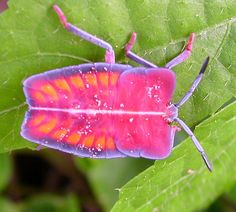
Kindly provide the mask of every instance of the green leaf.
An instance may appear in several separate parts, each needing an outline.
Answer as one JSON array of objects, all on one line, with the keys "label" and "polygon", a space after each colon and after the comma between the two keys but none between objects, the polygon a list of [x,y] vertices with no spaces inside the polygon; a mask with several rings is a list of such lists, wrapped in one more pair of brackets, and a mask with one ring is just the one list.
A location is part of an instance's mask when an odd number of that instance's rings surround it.
[{"label": "green leaf", "polygon": [[236,203],[236,186],[234,183],[234,185],[230,191],[226,194],[226,197],[228,197],[228,199],[232,201],[232,203],[233,201],[235,205]]},{"label": "green leaf", "polygon": [[[117,158],[119,159],[105,160],[90,160],[90,166],[88,169],[88,163],[84,163],[87,165],[86,174],[94,191],[94,192],[101,203],[105,211],[110,211],[111,207],[114,205],[118,198],[118,189],[135,176],[142,171],[151,165],[154,162],[151,160],[140,159],[134,158],[121,158],[123,159]],[[85,160],[78,157],[76,161],[80,169],[83,164]]]},{"label": "green leaf", "polygon": [[63,211],[72,212],[79,212],[80,210],[79,206],[78,201],[75,195],[71,194],[64,195],[63,197],[58,196],[54,195],[55,196],[48,194],[45,194],[41,195],[37,195],[31,198],[24,201],[18,202],[9,201],[9,200],[1,196],[0,197],[0,207],[1,211],[8,212],[22,211],[27,212],[32,212],[30,211],[39,212],[65,212]]},{"label": "green leaf", "polygon": [[[209,55],[211,59],[210,66],[199,89],[180,112],[180,115],[191,127],[216,111],[236,93],[235,73],[236,63],[236,24],[235,20],[236,6],[234,1],[173,1],[153,1],[149,0],[125,1],[114,0],[110,1],[94,0],[83,0],[77,1],[69,0],[65,1],[58,1],[59,6],[63,9],[70,22],[104,39],[113,45],[117,54],[117,62],[121,63],[125,61],[123,48],[131,32],[135,30],[138,34],[138,39],[134,49],[136,53],[157,64],[163,65],[169,60],[181,52],[190,32],[197,32],[197,37],[191,58],[174,69],[177,74],[177,87],[174,99],[176,101],[182,97],[199,71],[202,61]],[[1,72],[0,83],[0,152],[6,152],[16,149],[27,147],[31,148],[36,146],[21,138],[19,133],[24,114],[27,108],[22,88],[22,81],[31,75],[60,67],[92,61],[104,61],[104,50],[89,43],[67,32],[60,24],[58,18],[52,8],[54,1],[31,0],[27,1],[20,0],[18,1],[9,1],[9,8],[0,17],[0,38],[1,42],[0,55],[0,68]]]},{"label": "green leaf", "polygon": [[45,195],[36,196],[30,199],[24,203],[21,207],[22,207],[21,211],[30,212],[32,211],[37,212],[52,212],[50,211],[57,212],[62,212],[66,211],[71,212],[76,212],[80,211],[77,200],[75,195],[69,195],[61,197],[57,196],[53,196],[48,194],[43,194]]},{"label": "green leaf", "polygon": [[11,178],[12,170],[12,165],[10,155],[7,153],[3,154],[0,154],[0,168],[1,172],[0,177],[0,191],[4,190],[9,182],[10,178]]},{"label": "green leaf", "polygon": [[124,209],[128,211],[195,211],[206,207],[217,197],[235,183],[236,178],[235,174],[236,168],[235,159],[236,161],[236,150],[234,147],[236,143],[235,128],[236,130],[236,101],[231,104],[210,118],[203,122],[196,128],[195,133],[200,140],[208,154],[213,164],[214,170],[212,173],[209,172],[201,159],[200,155],[192,144],[189,138],[176,147],[171,155],[167,160],[161,161],[156,161],[154,166],[151,167],[125,185],[120,191],[120,198],[114,207],[112,211],[124,211]]},{"label": "green leaf", "polygon": [[0,197],[0,207],[1,211],[8,212],[19,211],[19,207],[11,202],[5,198],[1,196]]}]

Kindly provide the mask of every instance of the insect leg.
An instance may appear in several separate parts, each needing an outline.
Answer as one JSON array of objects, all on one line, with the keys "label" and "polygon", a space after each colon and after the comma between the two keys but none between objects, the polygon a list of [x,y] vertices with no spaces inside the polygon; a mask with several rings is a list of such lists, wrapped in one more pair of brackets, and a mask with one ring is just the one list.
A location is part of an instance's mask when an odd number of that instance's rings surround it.
[{"label": "insect leg", "polygon": [[192,50],[193,42],[194,42],[195,34],[193,33],[191,33],[189,39],[187,43],[184,51],[176,57],[169,62],[167,63],[165,67],[169,69],[171,69],[175,66],[183,62],[187,59],[188,59],[191,54]]},{"label": "insect leg", "polygon": [[58,15],[60,20],[60,21],[66,30],[92,43],[105,49],[106,49],[105,60],[105,62],[110,63],[114,63],[115,61],[115,54],[113,49],[111,45],[103,40],[82,30],[71,24],[67,22],[66,16],[64,14],[60,8],[56,5],[54,5],[53,8]]},{"label": "insect leg", "polygon": [[193,133],[190,129],[181,119],[177,118],[175,118],[174,121],[178,122],[180,125],[191,138],[195,146],[200,153],[206,165],[210,172],[211,171],[213,170],[212,165],[207,156],[203,148],[200,144],[199,142]]},{"label": "insect leg", "polygon": [[36,148],[37,152],[38,151],[42,150],[43,146],[44,145],[39,144]]},{"label": "insect leg", "polygon": [[178,103],[174,104],[177,108],[178,108],[186,102],[192,95],[195,90],[199,84],[201,80],[206,69],[209,62],[209,57],[207,57],[202,66],[200,71],[198,75],[192,84],[191,88],[190,88],[184,96]]},{"label": "insect leg", "polygon": [[139,64],[144,65],[146,67],[152,67],[156,68],[157,66],[148,61],[147,61],[139,56],[132,52],[131,50],[136,40],[137,34],[134,32],[133,32],[128,43],[126,44],[125,49],[125,55],[132,60],[138,63]]}]

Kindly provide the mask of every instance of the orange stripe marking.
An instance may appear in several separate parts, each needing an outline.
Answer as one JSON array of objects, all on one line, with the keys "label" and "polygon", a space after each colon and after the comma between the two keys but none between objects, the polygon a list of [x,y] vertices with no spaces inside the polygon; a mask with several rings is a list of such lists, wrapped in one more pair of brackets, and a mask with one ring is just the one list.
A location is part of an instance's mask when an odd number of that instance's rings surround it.
[{"label": "orange stripe marking", "polygon": [[103,150],[104,150],[105,146],[105,140],[106,142],[105,137],[106,136],[102,136],[98,138],[95,143],[95,147],[100,149]]},{"label": "orange stripe marking", "polygon": [[35,91],[32,93],[33,97],[34,98],[41,103],[46,103],[47,102],[44,95],[40,92],[39,91]]},{"label": "orange stripe marking", "polygon": [[70,80],[74,87],[75,86],[77,88],[82,89],[80,88],[85,88],[84,83],[80,76],[78,75],[76,76],[72,76],[71,75]]},{"label": "orange stripe marking", "polygon": [[103,86],[108,87],[109,76],[108,73],[102,72],[100,73],[98,73],[98,77],[100,82]]},{"label": "orange stripe marking", "polygon": [[56,139],[57,140],[62,140],[64,137],[68,132],[66,129],[60,129],[62,130],[57,130],[57,131],[53,133],[52,138]]},{"label": "orange stripe marking", "polygon": [[71,90],[66,80],[64,79],[58,79],[54,80],[55,85],[60,89],[64,90],[68,92],[71,92]]},{"label": "orange stripe marking", "polygon": [[90,148],[93,144],[93,143],[95,136],[93,135],[89,135],[91,136],[86,136],[83,140],[81,144],[88,148]]},{"label": "orange stripe marking", "polygon": [[89,84],[89,85],[97,87],[97,79],[95,74],[90,73],[86,73],[85,75],[84,73],[84,76],[86,80]]},{"label": "orange stripe marking", "polygon": [[75,144],[79,143],[80,137],[81,139],[81,134],[77,133],[74,133],[70,135],[67,139],[68,143],[75,145]]},{"label": "orange stripe marking", "polygon": [[114,86],[114,84],[115,86],[119,77],[119,74],[115,73],[111,73],[110,76],[110,85]]},{"label": "orange stripe marking", "polygon": [[115,142],[114,144],[114,139],[112,137],[108,137],[106,141],[106,145],[107,149],[112,150],[116,149]]},{"label": "orange stripe marking", "polygon": [[38,131],[42,133],[47,134],[52,131],[55,127],[57,122],[56,118],[51,118],[48,122],[38,127]]},{"label": "orange stripe marking", "polygon": [[33,126],[37,126],[38,125],[45,119],[45,115],[38,115],[32,119],[31,122]]},{"label": "orange stripe marking", "polygon": [[58,96],[56,90],[53,88],[54,87],[49,84],[46,84],[42,86],[41,89],[41,90],[47,94],[54,100],[58,100]]}]

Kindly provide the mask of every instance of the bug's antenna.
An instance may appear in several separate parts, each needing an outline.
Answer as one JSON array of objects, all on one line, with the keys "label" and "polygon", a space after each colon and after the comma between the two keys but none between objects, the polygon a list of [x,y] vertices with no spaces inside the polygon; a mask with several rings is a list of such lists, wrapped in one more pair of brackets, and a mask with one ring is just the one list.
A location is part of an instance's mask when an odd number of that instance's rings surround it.
[{"label": "bug's antenna", "polygon": [[209,57],[207,57],[202,66],[200,71],[198,75],[194,81],[191,87],[184,96],[179,102],[174,105],[178,108],[184,104],[192,95],[195,90],[200,82],[206,69],[209,62]]},{"label": "bug's antenna", "polygon": [[203,148],[191,130],[181,119],[177,118],[175,118],[174,121],[178,122],[180,125],[191,138],[195,146],[200,153],[208,169],[208,170],[212,172],[213,168],[212,169],[212,165],[207,156]]}]

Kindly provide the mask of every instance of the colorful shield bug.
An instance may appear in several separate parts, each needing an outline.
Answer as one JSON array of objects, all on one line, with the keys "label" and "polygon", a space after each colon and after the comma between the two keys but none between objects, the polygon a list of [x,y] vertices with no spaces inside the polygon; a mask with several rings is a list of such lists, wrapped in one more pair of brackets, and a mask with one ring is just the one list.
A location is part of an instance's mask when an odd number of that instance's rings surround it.
[{"label": "colorful shield bug", "polygon": [[84,157],[100,158],[133,157],[142,157],[152,159],[163,159],[169,155],[173,147],[174,136],[178,127],[169,124],[176,121],[189,135],[210,171],[212,170],[212,166],[199,142],[189,128],[178,116],[178,109],[189,99],[201,80],[209,61],[209,56],[204,62],[199,74],[186,94],[177,104],[170,104],[174,92],[176,83],[175,74],[171,69],[184,61],[190,56],[194,37],[192,33],[183,52],[163,67],[159,67],[134,54],[131,50],[135,42],[136,36],[134,32],[125,48],[126,56],[142,65],[142,67],[132,67],[128,65],[115,63],[115,55],[112,46],[106,42],[70,24],[59,7],[54,5],[54,9],[65,29],[96,45],[106,49],[105,63],[91,63],[61,68],[32,76],[24,81],[24,91],[29,108],[24,120],[21,133],[23,137],[35,143]]}]

